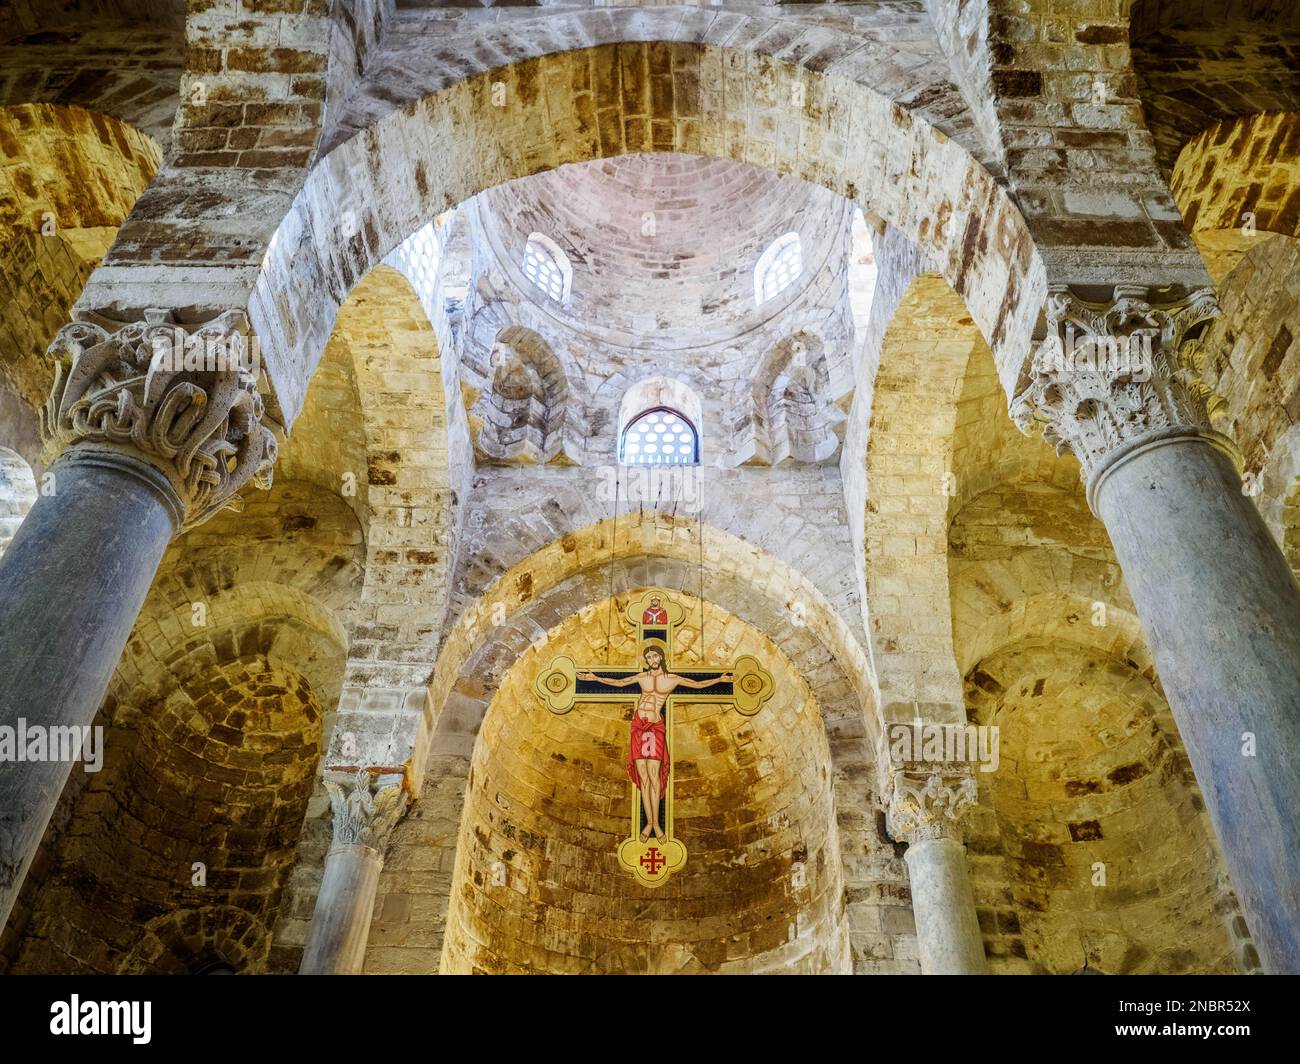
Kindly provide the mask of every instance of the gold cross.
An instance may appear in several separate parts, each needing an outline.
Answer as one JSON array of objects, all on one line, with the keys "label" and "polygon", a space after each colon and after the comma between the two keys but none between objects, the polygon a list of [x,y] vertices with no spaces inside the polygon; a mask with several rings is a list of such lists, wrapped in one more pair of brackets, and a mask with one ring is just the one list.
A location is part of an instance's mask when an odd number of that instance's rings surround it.
[{"label": "gold cross", "polygon": [[754,715],[774,692],[774,678],[751,656],[742,656],[730,667],[674,668],[674,633],[685,617],[685,609],[664,590],[653,587],[632,597],[624,614],[636,628],[642,667],[580,666],[567,656],[555,657],[537,676],[533,688],[554,714],[568,713],[578,702],[618,703],[636,698],[627,761],[631,787],[630,834],[618,847],[618,862],[646,886],[658,886],[686,863],[686,847],[673,835],[673,742],[674,702],[679,697],[691,702],[730,703],[743,715]]}]

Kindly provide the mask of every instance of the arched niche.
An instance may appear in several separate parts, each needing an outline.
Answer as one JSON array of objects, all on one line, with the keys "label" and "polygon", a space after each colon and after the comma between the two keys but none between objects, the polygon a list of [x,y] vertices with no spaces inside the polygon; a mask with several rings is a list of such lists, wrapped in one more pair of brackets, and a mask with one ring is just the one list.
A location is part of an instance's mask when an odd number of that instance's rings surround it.
[{"label": "arched niche", "polygon": [[[703,705],[679,698],[674,734],[675,830],[691,851],[687,866],[660,888],[643,887],[616,866],[615,848],[627,818],[626,706],[581,703],[563,716],[540,711],[530,685],[543,663],[559,653],[589,661],[605,638],[609,602],[597,600],[557,623],[545,644],[529,648],[508,668],[482,722],[472,759],[457,846],[441,969],[445,972],[543,972],[697,970],[712,972],[840,972],[849,970],[848,928],[841,906],[842,871],[832,783],[831,754],[817,701],[796,667],[761,631],[708,604],[703,635],[698,600],[682,597],[688,613],[676,639],[680,665],[746,653],[761,657],[777,683],[773,699],[751,718],[725,705]],[[621,629],[611,634],[611,661],[636,660],[635,635]],[[666,954],[644,926],[647,919],[682,947]]]},{"label": "arched niche", "polygon": [[516,324],[509,324],[498,330],[484,366],[476,366],[468,358],[462,365],[462,393],[477,462],[488,464],[537,463],[572,464],[581,452],[582,436],[578,414],[563,365],[552,349],[537,332]]},{"label": "arched niche", "polygon": [[831,396],[832,378],[825,345],[816,333],[801,331],[781,340],[764,355],[741,399],[742,407],[737,413],[736,464],[773,465],[834,462],[840,452],[852,391],[835,402]]}]

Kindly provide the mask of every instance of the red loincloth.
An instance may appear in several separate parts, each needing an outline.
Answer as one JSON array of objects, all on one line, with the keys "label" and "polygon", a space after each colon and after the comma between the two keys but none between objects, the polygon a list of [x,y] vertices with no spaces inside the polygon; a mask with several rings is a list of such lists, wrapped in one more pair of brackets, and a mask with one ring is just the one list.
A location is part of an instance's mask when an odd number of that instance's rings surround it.
[{"label": "red loincloth", "polygon": [[632,725],[627,764],[629,775],[634,785],[640,787],[640,781],[635,764],[636,760],[656,760],[662,763],[660,778],[660,798],[665,795],[670,769],[670,759],[667,747],[666,726],[664,719],[651,722],[645,719],[638,713],[634,713]]}]

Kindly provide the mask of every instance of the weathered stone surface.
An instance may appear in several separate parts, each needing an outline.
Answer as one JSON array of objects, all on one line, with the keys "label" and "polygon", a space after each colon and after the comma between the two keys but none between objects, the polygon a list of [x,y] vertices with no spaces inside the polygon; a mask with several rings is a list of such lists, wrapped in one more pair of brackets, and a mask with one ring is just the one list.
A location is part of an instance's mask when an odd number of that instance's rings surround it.
[{"label": "weathered stone surface", "polygon": [[[75,671],[63,653],[41,692],[97,681],[106,696],[72,692],[59,711],[107,727],[105,771],[18,788],[50,819],[0,941],[0,967],[24,971],[754,971],[1233,972],[1287,967],[1288,899],[1228,838],[1292,831],[1298,803],[1285,765],[1263,786],[1228,755],[1229,732],[1292,744],[1286,717],[1223,716],[1214,693],[1241,685],[1257,707],[1285,701],[1296,658],[1286,567],[1300,565],[1300,419],[1296,359],[1296,6],[1279,0],[933,0],[846,5],[668,4],[181,4],[173,0],[20,0],[0,50],[0,596],[26,595],[11,642],[54,625],[86,643]],[[264,361],[264,424],[282,423],[275,487],[175,537],[109,475],[90,530],[60,528],[69,497],[46,494],[35,417],[54,381],[47,346],[70,320],[140,321],[146,310],[193,325],[246,314]],[[1035,384],[1033,357],[1069,290],[1080,322],[1120,291],[1207,291],[1213,278],[1221,314],[1191,315],[1181,385],[1214,402],[1180,412],[1190,431],[1220,430],[1246,455],[1245,486],[1222,464],[1161,469],[1107,510],[1116,470],[1088,508],[1078,460],[1016,433],[1006,408]],[[610,853],[628,791],[617,706],[537,715],[530,688],[540,654],[626,657],[627,638],[607,621],[633,589],[676,587],[692,605],[689,653],[712,661],[746,648],[771,664],[783,693],[758,719],[687,703],[678,803],[694,864],[647,907]],[[889,725],[967,722],[1000,729],[999,767],[944,766],[975,781],[965,837],[901,841]],[[623,426],[660,402],[693,419],[703,457],[690,493],[614,465]],[[328,780],[377,770],[411,803],[386,845],[335,853]],[[803,272],[774,300],[755,299],[753,270],[766,247],[796,232]],[[1117,397],[1110,382],[1070,405],[1043,389],[1039,409],[1079,414],[1057,436],[1079,446],[1085,473],[1105,460],[1077,432]],[[565,296],[552,301],[525,275],[523,245],[536,231],[568,259]],[[147,399],[143,365],[104,365],[103,396]],[[1141,442],[1155,408],[1136,402],[1121,437]],[[250,438],[239,423],[223,439],[236,455]]]}]

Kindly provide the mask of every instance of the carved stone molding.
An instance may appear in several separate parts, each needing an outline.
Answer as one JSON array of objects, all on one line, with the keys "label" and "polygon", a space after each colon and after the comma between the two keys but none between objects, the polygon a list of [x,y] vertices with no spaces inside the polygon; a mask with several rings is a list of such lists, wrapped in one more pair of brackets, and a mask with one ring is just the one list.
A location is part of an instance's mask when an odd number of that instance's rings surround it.
[{"label": "carved stone molding", "polygon": [[962,839],[961,816],[977,803],[977,786],[974,778],[966,773],[937,771],[923,777],[900,773],[894,776],[887,812],[887,825],[890,835],[897,840],[911,844],[941,838]]},{"label": "carved stone molding", "polygon": [[1203,288],[1175,297],[1143,287],[1119,285],[1109,301],[1087,301],[1063,285],[1049,290],[1046,309],[1047,335],[1034,352],[1029,383],[1012,402],[1011,415],[1025,433],[1038,426],[1060,454],[1069,449],[1081,462],[1083,479],[1092,486],[1094,477],[1120,453],[1163,436],[1203,435],[1230,452],[1233,446],[1211,428],[1211,416],[1222,402],[1200,378],[1203,363],[1202,332],[1220,313],[1213,291]]},{"label": "carved stone molding", "polygon": [[258,372],[248,356],[248,320],[242,311],[232,309],[199,326],[178,324],[167,310],[145,310],[143,320],[125,323],[83,311],[58,333],[48,352],[56,361],[54,386],[40,418],[47,465],[67,450],[117,452],[145,462],[166,476],[182,505],[182,530],[202,523],[224,508],[240,508],[239,491],[250,482],[269,489],[278,448],[258,387]]},{"label": "carved stone molding", "polygon": [[407,794],[402,785],[402,776],[396,773],[381,776],[365,768],[358,770],[353,777],[342,779],[324,779],[325,786],[330,796],[333,813],[333,847],[362,846],[382,854],[390,834],[407,806]]}]

